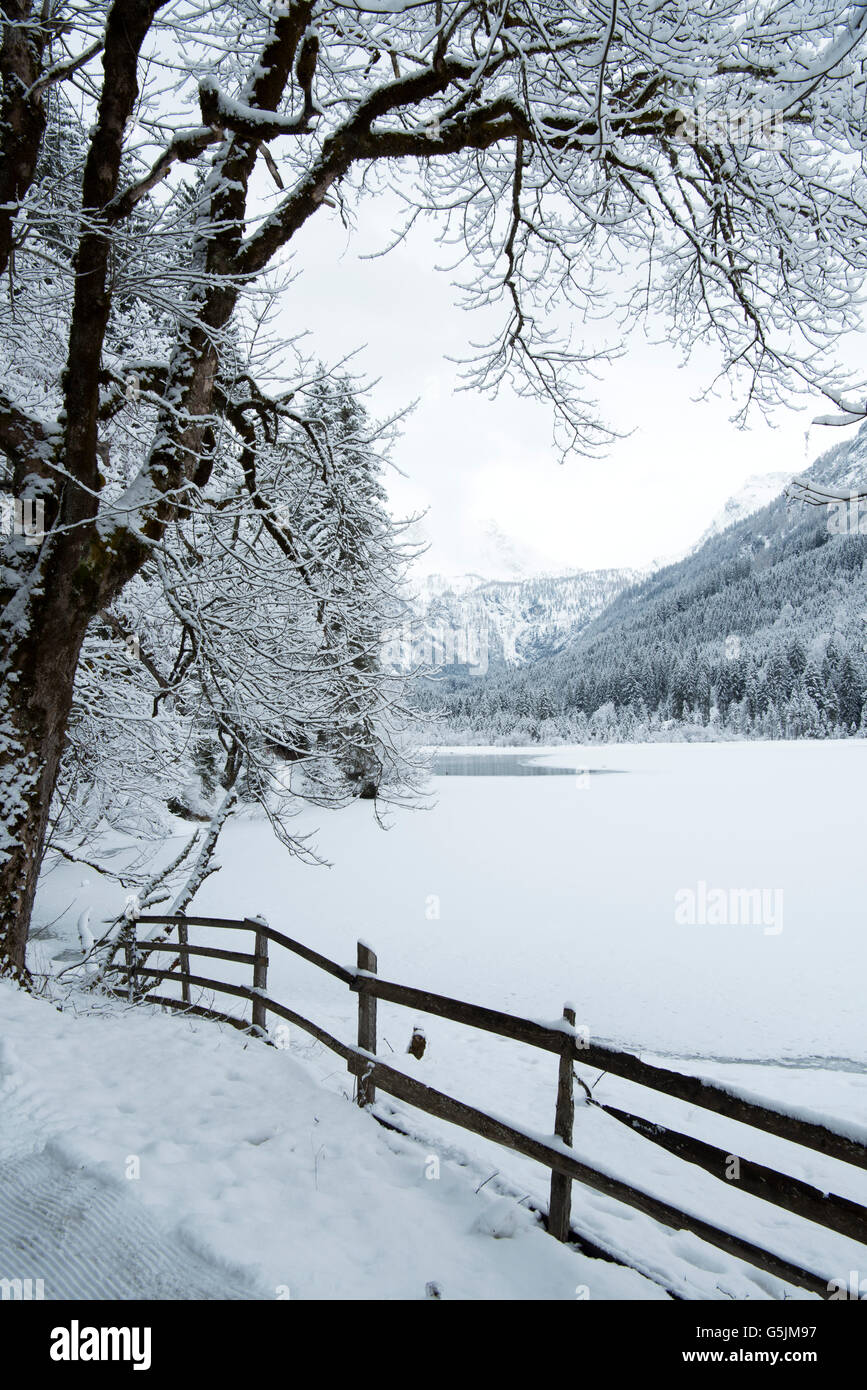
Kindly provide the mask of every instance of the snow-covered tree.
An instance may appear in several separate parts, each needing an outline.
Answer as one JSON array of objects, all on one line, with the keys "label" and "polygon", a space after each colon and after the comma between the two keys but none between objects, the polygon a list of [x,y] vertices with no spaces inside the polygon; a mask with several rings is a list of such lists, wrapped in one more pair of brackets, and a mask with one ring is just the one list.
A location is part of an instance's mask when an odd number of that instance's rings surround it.
[{"label": "snow-covered tree", "polygon": [[239,799],[259,802],[286,846],[307,853],[306,845],[292,837],[290,823],[299,794],[334,805],[355,794],[384,798],[399,793],[405,769],[399,738],[406,718],[400,680],[382,668],[378,655],[386,626],[394,622],[404,558],[386,509],[375,430],[347,377],[332,383],[323,375],[305,399],[305,429],[292,422],[255,456],[236,448],[236,472],[222,469],[223,490],[210,507],[191,509],[166,530],[161,549],[89,628],[78,669],[67,743],[56,790],[53,844],[88,844],[103,818],[117,828],[157,837],[166,830],[165,810],[210,823],[206,854],[195,861],[203,877],[221,829]]},{"label": "snow-covered tree", "polygon": [[[150,564],[183,589],[195,570],[170,565],[166,534],[179,523],[212,528],[242,456],[270,446],[304,371],[284,343],[281,363],[261,353],[260,298],[279,289],[281,258],[309,219],[343,215],[391,181],[405,200],[410,221],[430,214],[464,252],[469,305],[502,306],[501,328],[468,367],[470,382],[490,390],[507,378],[550,401],[565,446],[591,449],[609,437],[585,397],[581,370],[606,356],[592,321],[606,296],[617,304],[617,338],[653,304],[685,347],[714,338],[725,368],[745,373],[748,400],[773,401],[789,386],[829,378],[828,349],[850,323],[867,260],[864,178],[857,158],[864,138],[863,56],[867,9],[830,0],[720,0],[697,6],[690,0],[473,0],[419,4],[397,0],[275,0],[5,0],[0,55],[1,482],[15,518],[3,543],[0,633],[0,903],[2,968],[21,975],[33,899],[85,634]],[[46,159],[51,107],[67,107],[78,120],[81,152],[60,145]],[[560,298],[576,339],[559,339],[545,309]],[[270,538],[296,570],[303,561],[292,537]]]}]

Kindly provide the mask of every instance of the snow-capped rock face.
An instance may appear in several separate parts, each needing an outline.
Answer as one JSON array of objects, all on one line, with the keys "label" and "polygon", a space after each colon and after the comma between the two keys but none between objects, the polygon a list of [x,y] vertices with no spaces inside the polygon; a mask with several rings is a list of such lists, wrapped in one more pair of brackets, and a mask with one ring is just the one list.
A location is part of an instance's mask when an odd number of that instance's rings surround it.
[{"label": "snow-capped rock face", "polygon": [[771,472],[749,478],[740,490],[729,498],[689,553],[694,553],[708,540],[757,512],[774,500],[783,492],[794,475],[790,472]]},{"label": "snow-capped rock face", "polygon": [[754,476],[748,479],[741,489],[729,498],[696,542],[685,549],[656,557],[645,572],[649,574],[678,564],[689,556],[697,553],[707,541],[721,534],[731,526],[758,512],[781,495],[795,476],[793,472],[776,471]]},{"label": "snow-capped rock face", "polygon": [[462,595],[491,581],[489,576],[469,572],[452,576],[436,573],[427,575],[416,584],[416,600],[419,611],[424,611],[427,605],[437,600],[446,594]]},{"label": "snow-capped rock face", "polygon": [[[412,643],[415,659],[426,660],[424,648],[444,644],[446,651],[431,664],[461,664],[461,655],[466,652],[469,665],[520,665],[557,652],[619,593],[642,576],[638,571],[623,569],[576,572],[565,576],[540,576],[514,581],[482,581],[476,576],[464,576],[454,582],[435,575],[420,585],[415,608],[420,620],[419,637]],[[453,655],[447,649],[451,640]]]}]

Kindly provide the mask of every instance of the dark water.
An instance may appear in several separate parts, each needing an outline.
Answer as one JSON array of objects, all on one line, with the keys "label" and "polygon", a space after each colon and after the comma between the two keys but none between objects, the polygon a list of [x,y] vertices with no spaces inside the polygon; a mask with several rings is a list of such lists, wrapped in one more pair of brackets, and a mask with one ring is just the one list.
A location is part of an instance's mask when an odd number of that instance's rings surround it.
[{"label": "dark water", "polygon": [[583,774],[598,775],[609,770],[548,766],[531,761],[532,755],[508,752],[500,753],[443,753],[435,755],[433,766],[433,776],[564,776],[573,778]]}]

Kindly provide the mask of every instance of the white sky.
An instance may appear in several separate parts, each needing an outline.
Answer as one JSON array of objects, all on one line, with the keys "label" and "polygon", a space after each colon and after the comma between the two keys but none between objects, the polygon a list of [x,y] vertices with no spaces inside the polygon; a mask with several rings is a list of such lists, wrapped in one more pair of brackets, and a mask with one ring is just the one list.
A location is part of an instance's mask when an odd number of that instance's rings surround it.
[{"label": "white sky", "polygon": [[524,568],[531,572],[643,565],[680,553],[693,544],[725,501],[752,475],[781,471],[796,473],[845,436],[841,430],[810,426],[811,418],[830,409],[826,402],[800,400],[771,427],[757,417],[750,431],[739,430],[729,421],[735,407],[730,398],[692,401],[712,381],[718,363],[710,351],[681,369],[675,350],[637,342],[590,387],[607,422],[633,435],[614,443],[606,459],[589,461],[575,456],[561,466],[553,446],[550,411],[505,389],[496,402],[455,390],[459,371],[444,358],[466,356],[468,342],[486,337],[484,323],[457,307],[459,294],[434,266],[441,255],[424,230],[382,259],[360,260],[388,243],[391,218],[387,200],[362,200],[356,210],[357,228],[348,234],[336,212],[324,207],[295,240],[295,269],[302,272],[289,289],[280,322],[289,333],[315,326],[305,345],[329,361],[360,347],[353,369],[378,382],[371,401],[377,414],[391,413],[417,398],[419,407],[405,423],[395,459],[406,477],[390,476],[389,489],[396,514],[427,510],[421,531],[431,547],[420,563],[421,571],[506,577],[509,567],[492,548],[489,531],[495,527]]}]

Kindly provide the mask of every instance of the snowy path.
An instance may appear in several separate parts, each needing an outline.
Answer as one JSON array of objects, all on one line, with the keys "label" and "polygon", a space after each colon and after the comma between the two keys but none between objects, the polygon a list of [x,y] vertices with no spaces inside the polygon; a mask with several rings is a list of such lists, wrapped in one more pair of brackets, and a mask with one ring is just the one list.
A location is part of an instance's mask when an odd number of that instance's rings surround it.
[{"label": "snowy path", "polygon": [[[13,1040],[17,1031],[4,1013],[0,1017],[0,1278],[41,1281],[45,1299],[240,1299],[261,1297],[261,1291],[189,1248],[149,1214],[131,1194],[129,1184],[110,1180],[104,1172],[88,1171],[61,1137],[70,1125],[62,1104],[52,1104],[45,1088],[20,1065],[20,1051]],[[87,1114],[86,1078],[72,1079],[70,1096],[85,1123]],[[38,1056],[39,1036],[34,1038],[32,1056]]]},{"label": "snowy path", "polygon": [[436,1282],[447,1299],[577,1299],[584,1289],[591,1298],[662,1299],[663,1289],[629,1269],[585,1257],[553,1241],[518,1199],[484,1186],[473,1167],[438,1144],[434,1150],[384,1130],[341,1095],[322,1088],[306,1065],[290,1053],[251,1042],[233,1030],[144,1008],[62,1013],[0,981],[0,1279],[44,1280],[44,1298],[162,1298],[423,1299],[428,1282]]},{"label": "snowy path", "polygon": [[3,1277],[42,1280],[45,1299],[158,1299],[167,1300],[255,1298],[261,1296],[190,1250],[151,1219],[127,1193],[65,1163],[61,1154],[48,1150],[0,1165],[0,1271],[16,1271]]}]

